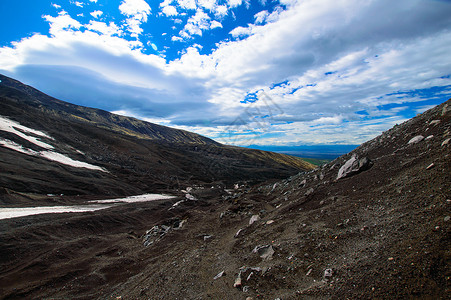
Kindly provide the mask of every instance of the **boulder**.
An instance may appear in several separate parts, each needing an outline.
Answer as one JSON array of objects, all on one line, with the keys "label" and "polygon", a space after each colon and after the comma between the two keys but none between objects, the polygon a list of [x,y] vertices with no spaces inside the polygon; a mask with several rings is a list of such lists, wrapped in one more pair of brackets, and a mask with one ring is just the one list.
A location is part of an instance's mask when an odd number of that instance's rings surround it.
[{"label": "boulder", "polygon": [[275,252],[272,246],[270,245],[266,245],[262,246],[257,246],[253,249],[252,253],[256,253],[264,260],[271,260]]},{"label": "boulder", "polygon": [[365,157],[359,159],[354,155],[340,168],[337,176],[337,180],[342,178],[349,177],[356,174],[369,169],[372,165],[373,164],[369,158]]},{"label": "boulder", "polygon": [[260,216],[258,215],[253,215],[250,220],[249,223],[249,225],[251,225],[256,222],[260,220]]},{"label": "boulder", "polygon": [[409,140],[408,144],[411,145],[409,144],[414,144],[419,142],[423,140],[424,138],[425,137],[421,135],[417,135],[419,136],[416,136]]}]

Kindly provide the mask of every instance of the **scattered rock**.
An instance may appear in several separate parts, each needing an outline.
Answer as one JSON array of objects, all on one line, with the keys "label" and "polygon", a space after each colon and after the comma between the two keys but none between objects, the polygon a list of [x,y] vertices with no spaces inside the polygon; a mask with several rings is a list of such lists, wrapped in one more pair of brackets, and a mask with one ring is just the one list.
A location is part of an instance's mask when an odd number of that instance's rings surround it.
[{"label": "scattered rock", "polygon": [[333,275],[333,270],[329,268],[325,270],[324,273],[324,278],[327,279],[331,278]]},{"label": "scattered rock", "polygon": [[429,135],[429,136],[424,139],[427,140],[428,140],[433,138],[434,136],[433,135]]},{"label": "scattered rock", "polygon": [[299,187],[304,187],[305,186],[307,182],[305,178],[299,185]]},{"label": "scattered rock", "polygon": [[239,273],[237,278],[236,278],[233,286],[236,288],[240,288],[242,286],[241,273]]},{"label": "scattered rock", "polygon": [[204,235],[203,237],[204,241],[207,241],[213,238],[213,236],[209,235]]},{"label": "scattered rock", "polygon": [[272,246],[270,245],[265,245],[263,246],[257,246],[253,249],[252,253],[256,253],[264,260],[271,260],[273,255],[275,252]]},{"label": "scattered rock", "polygon": [[442,110],[442,111],[441,115],[444,116],[451,111],[451,107],[447,104],[445,104]]},{"label": "scattered rock", "polygon": [[447,138],[449,139],[444,140],[441,145],[442,146],[448,145],[451,140],[451,138]]},{"label": "scattered rock", "polygon": [[354,155],[340,168],[337,176],[337,180],[342,178],[349,177],[356,174],[366,170],[370,168],[373,164],[369,158],[365,157],[359,159]]},{"label": "scattered rock", "polygon": [[436,164],[432,163],[425,169],[427,170],[431,169],[435,167],[435,165]]},{"label": "scattered rock", "polygon": [[258,215],[253,215],[250,220],[249,223],[249,225],[251,225],[256,222],[260,220],[260,216]]},{"label": "scattered rock", "polygon": [[421,135],[417,135],[419,136],[416,136],[409,140],[408,144],[414,144],[419,142],[423,140],[424,138],[425,137]]},{"label": "scattered rock", "polygon": [[445,216],[444,219],[445,223],[446,222],[450,221],[451,217],[449,216]]},{"label": "scattered rock", "polygon": [[310,195],[314,193],[314,189],[313,188],[309,188],[305,193],[305,197],[306,196]]},{"label": "scattered rock", "polygon": [[240,229],[235,233],[234,237],[237,238],[240,234],[241,233],[245,230],[242,228]]},{"label": "scattered rock", "polygon": [[273,222],[274,224],[274,220],[269,220],[265,223],[268,225],[272,224]]},{"label": "scattered rock", "polygon": [[313,269],[311,268],[307,271],[306,276],[309,276],[311,273]]},{"label": "scattered rock", "polygon": [[225,276],[225,271],[222,271],[216,275],[213,279],[216,280],[222,277],[223,276]]},{"label": "scattered rock", "polygon": [[145,247],[146,247],[161,239],[164,235],[168,233],[170,229],[170,227],[165,225],[160,225],[162,226],[155,226],[151,228],[152,229],[146,231],[145,235],[143,237],[143,243]]},{"label": "scattered rock", "polygon": [[429,125],[437,125],[442,121],[438,120],[434,120],[430,122]]},{"label": "scattered rock", "polygon": [[198,200],[197,199],[197,198],[190,194],[187,194],[185,195],[186,199],[194,201]]}]

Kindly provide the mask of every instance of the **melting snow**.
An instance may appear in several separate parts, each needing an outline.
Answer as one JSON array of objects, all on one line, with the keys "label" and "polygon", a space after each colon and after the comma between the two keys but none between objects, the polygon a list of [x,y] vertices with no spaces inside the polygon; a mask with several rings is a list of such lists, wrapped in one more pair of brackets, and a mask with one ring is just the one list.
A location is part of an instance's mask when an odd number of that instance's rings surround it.
[{"label": "melting snow", "polygon": [[143,194],[145,195],[130,196],[130,197],[114,199],[98,200],[88,201],[91,203],[122,203],[120,202],[127,203],[144,202],[158,200],[172,199],[176,197],[174,196],[158,194]]},{"label": "melting snow", "polygon": [[53,149],[54,147],[48,144],[41,141],[37,138],[26,134],[24,132],[30,133],[41,137],[45,137],[53,140],[53,138],[44,133],[40,131],[36,130],[23,126],[16,122],[6,118],[0,116],[0,130],[9,132],[19,136],[20,137],[27,140],[36,145],[46,149]]},{"label": "melting snow", "polygon": [[[108,172],[108,171],[101,167],[84,162],[74,160],[65,155],[52,151],[36,151],[26,148],[19,144],[7,139],[0,139],[0,146],[1,146],[32,156],[40,157],[74,167],[83,168]],[[43,132],[26,127],[14,121],[0,116],[0,130],[7,131],[27,140],[36,145],[48,150],[53,150],[54,147],[41,141],[36,137],[27,135],[24,132],[54,140],[53,138]],[[76,152],[82,153],[80,150]]]},{"label": "melting snow", "polygon": [[37,207],[15,208],[0,208],[0,220],[4,219],[20,217],[32,215],[51,213],[73,213],[90,212],[109,208],[118,205],[126,203],[144,202],[149,201],[162,200],[175,198],[175,196],[156,194],[143,194],[145,195],[132,196],[124,198],[88,201],[90,204],[70,206],[59,206]]},{"label": "melting snow", "polygon": [[32,215],[42,214],[49,213],[70,213],[68,212],[77,213],[84,212],[93,211],[105,209],[113,206],[111,205],[80,205],[76,206],[63,206],[41,207],[37,207],[15,208],[0,208],[0,219],[4,219],[20,217]]}]

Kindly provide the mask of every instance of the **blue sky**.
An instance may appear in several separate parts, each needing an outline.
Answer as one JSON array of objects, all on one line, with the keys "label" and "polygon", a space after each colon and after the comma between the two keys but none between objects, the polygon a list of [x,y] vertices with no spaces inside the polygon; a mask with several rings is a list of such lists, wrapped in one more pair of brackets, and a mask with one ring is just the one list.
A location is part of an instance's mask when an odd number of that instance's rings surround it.
[{"label": "blue sky", "polygon": [[101,109],[199,133],[227,144],[268,146],[331,145],[359,144],[451,97],[451,1],[439,0],[255,0],[168,0],[160,1],[138,0],[84,0],[74,1],[52,0],[1,0],[0,8],[0,72],[37,88],[54,97],[77,104]]}]

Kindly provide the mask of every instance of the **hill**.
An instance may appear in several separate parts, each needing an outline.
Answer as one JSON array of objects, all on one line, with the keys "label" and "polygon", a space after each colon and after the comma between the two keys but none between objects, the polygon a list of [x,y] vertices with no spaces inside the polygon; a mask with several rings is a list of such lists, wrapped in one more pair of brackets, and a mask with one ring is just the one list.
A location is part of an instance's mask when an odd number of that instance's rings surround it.
[{"label": "hill", "polygon": [[[41,298],[64,299],[340,299],[449,299],[451,271],[450,267],[451,231],[451,171],[451,99],[444,103],[402,124],[396,126],[374,139],[363,144],[351,152],[313,170],[300,172],[282,180],[273,180],[257,184],[236,184],[234,189],[186,182],[178,198],[116,206],[94,212],[75,214],[48,214],[0,220],[0,297],[6,299]],[[48,196],[49,201],[71,201],[69,196]]]},{"label": "hill", "polygon": [[270,178],[283,178],[303,170],[315,168],[311,164],[291,156],[256,150],[223,145],[200,135],[110,113],[102,110],[78,106],[55,99],[33,88],[0,74],[0,113],[2,128],[0,135],[3,147],[0,147],[0,186],[15,191],[45,194],[90,195],[133,195],[157,191],[177,189],[186,182],[230,184],[238,181],[261,182]]}]

